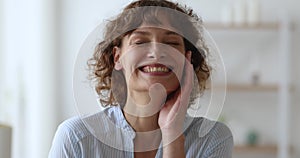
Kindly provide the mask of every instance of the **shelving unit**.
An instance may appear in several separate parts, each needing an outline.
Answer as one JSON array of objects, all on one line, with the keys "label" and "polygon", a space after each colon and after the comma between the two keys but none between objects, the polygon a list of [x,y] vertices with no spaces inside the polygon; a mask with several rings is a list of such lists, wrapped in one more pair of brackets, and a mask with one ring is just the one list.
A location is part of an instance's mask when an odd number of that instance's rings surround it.
[{"label": "shelving unit", "polygon": [[[241,92],[272,92],[278,93],[278,114],[277,112],[278,120],[278,136],[277,144],[272,145],[254,146],[239,145],[234,148],[234,152],[264,152],[276,154],[278,158],[290,158],[290,144],[289,137],[290,107],[290,93],[292,89],[290,83],[290,67],[289,63],[290,59],[290,33],[292,28],[287,17],[283,17],[279,22],[275,22],[261,23],[257,25],[253,26],[249,26],[245,25],[241,26],[229,25],[224,25],[220,23],[207,23],[205,26],[209,32],[214,31],[226,31],[230,32],[239,31],[256,31],[260,30],[275,31],[279,36],[279,48],[278,55],[280,59],[281,63],[280,69],[277,71],[280,73],[279,77],[279,82],[275,84],[272,83],[268,84],[249,84],[231,83],[226,86],[228,92],[236,91]],[[220,88],[220,89],[224,88],[224,84],[223,86],[215,86],[216,89]]]},{"label": "shelving unit", "polygon": [[205,27],[211,30],[278,30],[280,27],[279,23],[275,22],[270,22],[268,23],[262,23],[255,25],[226,25],[219,23],[209,23],[205,24]]}]

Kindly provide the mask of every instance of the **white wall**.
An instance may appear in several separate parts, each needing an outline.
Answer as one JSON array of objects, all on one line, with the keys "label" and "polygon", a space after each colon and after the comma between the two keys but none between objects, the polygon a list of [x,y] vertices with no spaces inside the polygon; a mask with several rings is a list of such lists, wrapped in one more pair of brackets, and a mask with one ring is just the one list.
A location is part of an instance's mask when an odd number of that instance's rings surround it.
[{"label": "white wall", "polygon": [[[1,19],[1,37],[3,41],[3,49],[1,49],[1,69],[4,68],[1,74],[1,83],[4,85],[0,87],[2,101],[1,104],[0,119],[13,127],[13,151],[12,156],[15,158],[21,157],[28,158],[34,158],[47,157],[56,125],[56,96],[55,92],[57,87],[55,82],[56,76],[56,65],[55,61],[56,53],[55,10],[55,1],[25,0],[4,0],[1,10],[3,14],[3,19]],[[5,110],[3,114],[2,107]]]},{"label": "white wall", "polygon": [[[0,39],[0,63],[3,63],[4,54],[3,51],[4,44],[2,43],[4,43],[3,40],[4,40],[2,35],[3,35],[4,32],[3,27],[3,18],[4,20],[3,9],[4,9],[3,6],[3,1],[0,1],[0,11],[1,9],[0,16],[0,36],[1,34]],[[3,90],[4,89],[0,88],[0,105],[2,104],[3,96],[2,98],[3,94]],[[3,67],[2,64],[0,66],[0,78],[4,77],[3,76],[2,74],[3,74],[4,65]],[[2,87],[2,80],[0,80],[0,87]],[[3,110],[4,109],[0,109],[2,112]]]},{"label": "white wall", "polygon": [[75,103],[73,97],[72,84],[73,72],[73,68],[76,57],[81,45],[90,32],[98,25],[107,17],[114,15],[119,12],[126,3],[125,1],[121,1],[117,3],[108,1],[104,3],[98,0],[92,0],[88,2],[81,0],[59,0],[60,6],[60,15],[59,38],[59,45],[61,57],[60,61],[59,61],[62,66],[59,71],[60,71],[60,77],[59,87],[64,87],[60,92],[60,101],[59,105],[61,109],[61,120],[65,119],[69,117],[77,114],[77,111],[75,109]]}]

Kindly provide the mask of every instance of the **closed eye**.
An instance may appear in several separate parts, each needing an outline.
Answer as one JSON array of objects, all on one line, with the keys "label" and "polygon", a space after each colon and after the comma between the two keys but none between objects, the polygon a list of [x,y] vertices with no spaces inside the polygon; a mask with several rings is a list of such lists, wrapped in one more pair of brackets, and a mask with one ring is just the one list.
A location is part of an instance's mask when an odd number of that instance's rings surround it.
[{"label": "closed eye", "polygon": [[134,42],[133,43],[133,44],[138,45],[144,44],[149,42],[145,41],[136,41]]},{"label": "closed eye", "polygon": [[132,45],[139,45],[151,42],[149,39],[143,38],[135,38],[131,40],[130,43]]},{"label": "closed eye", "polygon": [[163,42],[168,45],[179,46],[181,44],[178,42]]}]

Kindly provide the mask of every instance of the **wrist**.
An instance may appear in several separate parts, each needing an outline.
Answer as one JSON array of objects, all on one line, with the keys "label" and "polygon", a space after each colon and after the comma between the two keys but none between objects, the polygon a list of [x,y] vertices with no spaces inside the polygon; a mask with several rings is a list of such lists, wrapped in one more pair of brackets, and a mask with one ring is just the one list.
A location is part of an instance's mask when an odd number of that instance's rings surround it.
[{"label": "wrist", "polygon": [[177,143],[184,142],[185,137],[184,136],[182,132],[183,131],[167,131],[169,132],[164,131],[163,133],[162,131],[162,142],[164,146],[167,145],[171,144],[172,143]]},{"label": "wrist", "polygon": [[[163,144],[163,157],[168,157],[166,158],[172,157],[172,158],[176,157],[180,157],[181,158],[185,157],[184,146],[185,138],[183,134],[179,136],[176,139],[171,142],[167,143],[169,144]],[[163,142],[164,143],[164,139]]]}]

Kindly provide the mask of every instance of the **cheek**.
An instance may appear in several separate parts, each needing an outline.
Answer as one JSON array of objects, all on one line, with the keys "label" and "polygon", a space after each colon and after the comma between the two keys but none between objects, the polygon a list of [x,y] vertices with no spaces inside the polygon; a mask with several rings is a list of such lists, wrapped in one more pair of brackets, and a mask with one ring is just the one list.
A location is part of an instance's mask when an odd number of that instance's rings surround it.
[{"label": "cheek", "polygon": [[130,50],[132,51],[125,52],[122,56],[121,60],[123,67],[123,72],[125,75],[127,79],[131,77],[130,76],[134,74],[138,67],[138,65],[141,61],[145,59],[145,54],[144,56],[142,52],[138,52],[137,50]]}]

